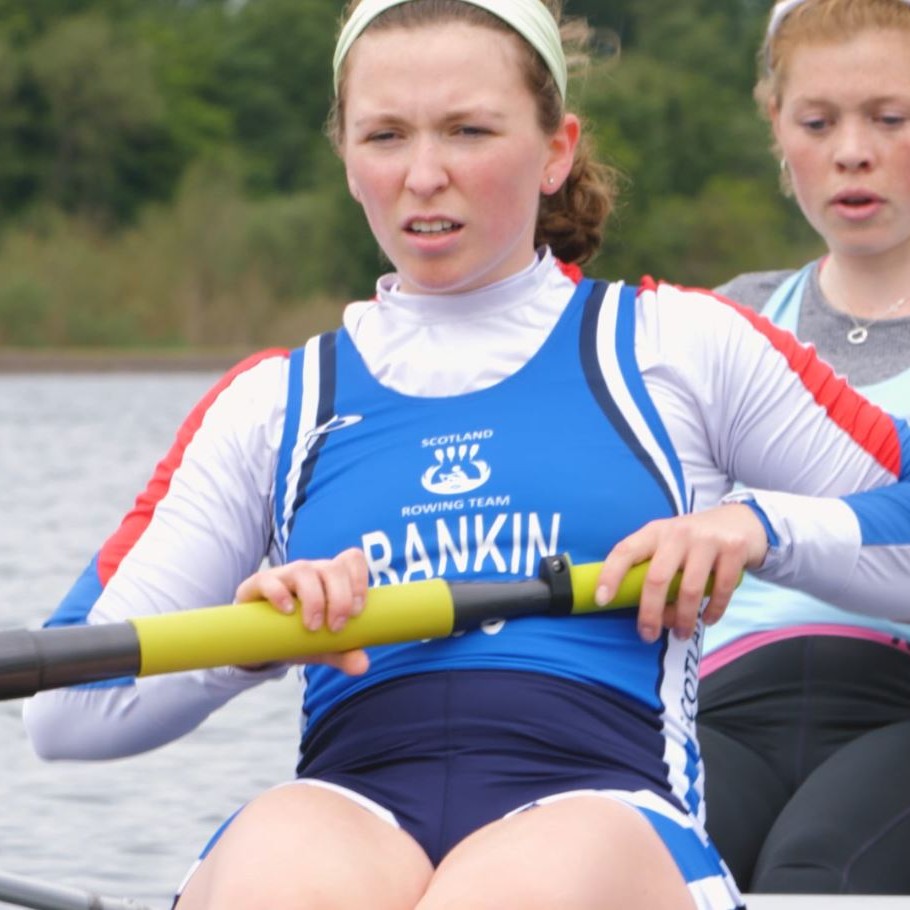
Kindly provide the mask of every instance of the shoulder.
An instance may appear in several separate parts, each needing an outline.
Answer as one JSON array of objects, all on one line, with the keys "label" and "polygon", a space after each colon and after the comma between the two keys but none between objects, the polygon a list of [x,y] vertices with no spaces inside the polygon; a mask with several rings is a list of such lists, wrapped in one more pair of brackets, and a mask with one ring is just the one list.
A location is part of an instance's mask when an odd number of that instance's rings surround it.
[{"label": "shoulder", "polygon": [[795,273],[795,269],[778,270],[742,273],[715,288],[715,292],[721,296],[735,301],[756,310],[762,309],[772,295],[785,280]]},{"label": "shoulder", "polygon": [[637,299],[643,314],[650,314],[664,325],[688,325],[686,333],[705,334],[712,328],[738,319],[743,308],[736,301],[722,295],[712,289],[687,286],[646,276],[640,282],[637,289]]},{"label": "shoulder", "polygon": [[261,350],[247,356],[233,365],[230,369],[225,372],[218,382],[223,385],[228,385],[242,377],[262,375],[271,372],[280,371],[285,368],[291,354],[291,349],[275,347]]},{"label": "shoulder", "polygon": [[289,350],[281,348],[270,348],[249,355],[236,363],[216,380],[203,395],[186,417],[179,431],[178,445],[187,446],[191,440],[216,439],[226,434],[245,436],[263,426],[273,425],[284,413],[288,387]]},{"label": "shoulder", "polygon": [[791,356],[795,340],[789,334],[776,327],[753,308],[709,289],[695,288],[644,278],[639,286],[637,323],[640,341],[657,346],[664,355],[684,362],[690,360],[702,362],[717,359],[728,361],[731,357],[750,356],[745,353],[750,350],[753,356],[762,356],[769,346],[786,357]]},{"label": "shoulder", "polygon": [[255,397],[272,392],[277,384],[283,384],[286,380],[290,350],[283,348],[269,348],[249,355],[241,360],[219,377],[196,407],[206,409],[222,398]]}]

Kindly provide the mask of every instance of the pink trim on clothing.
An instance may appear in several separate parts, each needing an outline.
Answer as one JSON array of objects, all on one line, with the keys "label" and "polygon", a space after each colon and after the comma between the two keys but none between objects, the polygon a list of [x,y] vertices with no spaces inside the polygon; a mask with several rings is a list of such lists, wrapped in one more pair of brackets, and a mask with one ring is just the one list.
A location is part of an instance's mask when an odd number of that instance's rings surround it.
[{"label": "pink trim on clothing", "polygon": [[876,642],[902,650],[910,652],[910,642],[875,630],[840,624],[809,624],[754,633],[737,639],[722,647],[703,658],[699,676],[704,677],[718,670],[744,655],[764,646],[793,638],[822,635],[843,637]]}]

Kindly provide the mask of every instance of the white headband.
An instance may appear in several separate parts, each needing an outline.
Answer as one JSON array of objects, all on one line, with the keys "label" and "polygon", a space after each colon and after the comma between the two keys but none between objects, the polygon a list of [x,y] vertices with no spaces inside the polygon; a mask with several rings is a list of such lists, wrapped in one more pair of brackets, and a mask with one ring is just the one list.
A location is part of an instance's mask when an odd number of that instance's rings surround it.
[{"label": "white headband", "polygon": [[[771,39],[777,31],[781,23],[791,11],[806,0],[781,0],[775,4],[772,11],[766,35],[766,40]],[[909,6],[910,6],[910,0],[899,0]]]},{"label": "white headband", "polygon": [[772,11],[767,31],[767,38],[771,38],[776,32],[784,18],[797,6],[801,4],[805,0],[781,0],[781,2],[776,3]]},{"label": "white headband", "polygon": [[[553,76],[561,96],[565,98],[568,78],[566,58],[563,50],[557,22],[545,5],[539,0],[463,0],[461,1],[483,9],[505,22],[517,32],[539,53]],[[364,0],[355,9],[341,31],[336,47],[333,61],[335,94],[337,94],[341,66],[354,42],[374,19],[389,8],[412,0]]]}]

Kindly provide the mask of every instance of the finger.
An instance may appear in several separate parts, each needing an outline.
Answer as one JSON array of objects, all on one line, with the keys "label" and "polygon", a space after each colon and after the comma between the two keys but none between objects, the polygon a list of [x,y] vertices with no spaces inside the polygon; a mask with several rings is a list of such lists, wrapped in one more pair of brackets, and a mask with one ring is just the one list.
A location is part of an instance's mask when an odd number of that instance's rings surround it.
[{"label": "finger", "polygon": [[369,568],[363,551],[357,548],[352,548],[343,552],[339,558],[344,561],[349,574],[352,597],[352,615],[358,615],[364,610],[369,584]]},{"label": "finger", "polygon": [[305,628],[311,631],[317,631],[324,626],[327,600],[325,585],[324,574],[327,570],[325,564],[321,562],[315,563],[301,562],[290,564],[293,572],[291,582],[294,590],[301,604],[301,620]]},{"label": "finger", "polygon": [[339,632],[351,617],[362,612],[365,602],[368,577],[368,571],[366,561],[362,551],[352,548],[338,555],[328,565],[322,577],[326,601],[326,613],[325,622],[330,631]]},{"label": "finger", "polygon": [[616,594],[622,581],[633,566],[645,560],[651,555],[656,537],[654,530],[649,524],[617,543],[607,555],[599,572],[595,590],[595,602],[600,606],[606,606]]},{"label": "finger", "polygon": [[325,611],[325,624],[330,631],[337,632],[341,630],[347,621],[353,614],[354,597],[352,587],[352,581],[344,562],[340,560],[333,564],[329,570],[325,572],[322,578],[326,604]]},{"label": "finger", "polygon": [[332,666],[349,675],[361,675],[369,669],[370,662],[367,654],[362,648],[349,651],[308,656],[303,662],[311,664],[319,663]]},{"label": "finger", "polygon": [[337,660],[334,664],[337,668],[349,675],[363,675],[369,668],[370,661],[367,654],[368,653],[361,649],[336,654]]},{"label": "finger", "polygon": [[[686,548],[681,538],[675,535],[669,538],[665,536],[661,539],[658,547],[650,558],[650,562],[643,581],[638,614],[638,631],[643,640],[650,643],[657,641],[664,625],[664,615],[667,608],[670,584],[682,566]],[[677,603],[676,611],[679,616],[679,607]]]},{"label": "finger", "polygon": [[716,554],[714,548],[703,545],[692,549],[685,556],[685,563],[675,601],[671,626],[676,636],[681,639],[688,639],[694,634],[705,598],[705,590],[714,565]]},{"label": "finger", "polygon": [[245,579],[238,587],[235,593],[235,601],[241,603],[257,600],[266,600],[283,613],[290,614],[295,610],[294,594],[284,581],[272,572],[261,571]]},{"label": "finger", "polygon": [[744,566],[744,558],[731,554],[720,557],[715,564],[712,592],[704,611],[703,617],[706,625],[714,625],[723,615],[731,601],[741,577]]},{"label": "finger", "polygon": [[675,628],[677,620],[677,609],[675,603],[670,603],[665,606],[662,620],[664,628],[671,630]]}]

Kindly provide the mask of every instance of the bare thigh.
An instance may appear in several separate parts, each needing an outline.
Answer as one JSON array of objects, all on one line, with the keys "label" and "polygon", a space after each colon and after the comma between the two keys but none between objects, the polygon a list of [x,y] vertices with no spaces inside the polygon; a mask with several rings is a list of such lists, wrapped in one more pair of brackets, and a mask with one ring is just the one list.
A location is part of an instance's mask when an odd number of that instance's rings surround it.
[{"label": "bare thigh", "polygon": [[501,910],[515,907],[524,910],[603,910],[684,910],[695,906],[681,874],[665,846],[646,819],[630,806],[601,797],[578,796],[543,805],[489,824],[460,843],[444,858],[417,908],[421,910]]},{"label": "bare thigh", "polygon": [[411,837],[344,796],[325,789],[292,783],[268,791],[250,802],[228,828],[188,882],[176,906],[178,910],[298,910],[304,906],[310,910],[413,910],[434,871],[424,852]]}]

